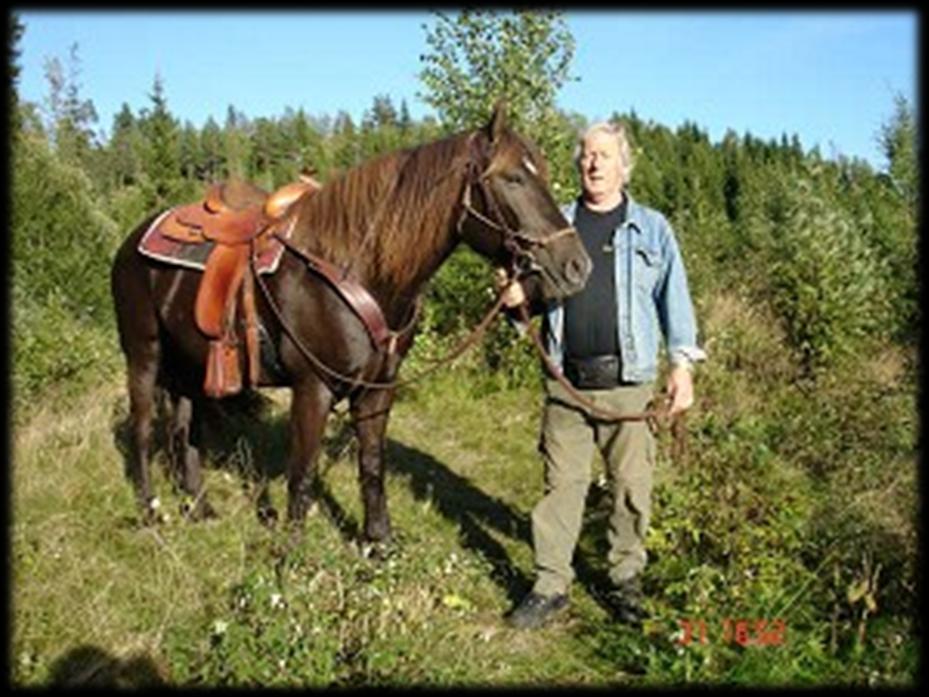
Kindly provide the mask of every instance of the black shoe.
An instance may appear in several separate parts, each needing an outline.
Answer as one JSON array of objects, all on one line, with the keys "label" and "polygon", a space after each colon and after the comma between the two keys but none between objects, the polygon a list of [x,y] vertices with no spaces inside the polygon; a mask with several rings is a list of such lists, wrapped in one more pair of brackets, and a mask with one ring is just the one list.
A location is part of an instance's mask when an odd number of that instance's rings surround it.
[{"label": "black shoe", "polygon": [[648,617],[643,605],[644,595],[641,584],[640,578],[637,576],[620,583],[607,594],[607,601],[614,619],[622,623],[638,626]]},{"label": "black shoe", "polygon": [[568,599],[566,594],[558,594],[551,596],[543,596],[531,591],[509,616],[508,621],[511,626],[518,629],[533,629],[539,627],[557,613],[567,607]]}]

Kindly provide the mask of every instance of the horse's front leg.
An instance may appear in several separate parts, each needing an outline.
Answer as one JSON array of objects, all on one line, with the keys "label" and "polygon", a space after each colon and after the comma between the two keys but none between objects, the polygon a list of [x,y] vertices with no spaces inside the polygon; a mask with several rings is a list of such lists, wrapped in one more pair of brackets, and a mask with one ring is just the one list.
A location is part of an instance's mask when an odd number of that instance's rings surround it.
[{"label": "horse's front leg", "polygon": [[385,466],[384,456],[386,427],[394,398],[394,390],[373,390],[362,392],[351,400],[351,411],[359,442],[359,480],[364,508],[364,540],[372,542],[386,542],[390,540],[391,531],[384,484]]},{"label": "horse's front leg", "polygon": [[288,520],[297,527],[302,527],[310,504],[315,483],[317,461],[328,415],[333,399],[332,393],[326,385],[314,375],[309,375],[293,388],[290,424],[290,459],[288,467]]}]

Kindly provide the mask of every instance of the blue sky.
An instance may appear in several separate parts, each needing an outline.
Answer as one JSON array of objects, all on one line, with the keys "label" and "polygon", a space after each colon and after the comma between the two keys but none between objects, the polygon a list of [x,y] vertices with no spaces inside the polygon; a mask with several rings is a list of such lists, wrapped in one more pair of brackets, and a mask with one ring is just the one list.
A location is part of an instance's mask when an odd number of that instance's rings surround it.
[{"label": "blue sky", "polygon": [[[918,21],[915,11],[632,12],[612,11],[565,12],[567,24],[577,43],[572,71],[579,79],[562,87],[558,106],[595,120],[634,109],[641,118],[675,128],[687,119],[697,123],[717,142],[729,128],[768,139],[796,133],[806,149],[818,145],[825,156],[863,157],[880,169],[886,164],[876,142],[876,133],[892,112],[894,94],[901,93],[916,105]],[[71,13],[57,11],[21,11],[26,29],[21,44],[19,91],[22,99],[41,103],[48,92],[43,66],[47,58],[56,57],[66,66],[71,44],[78,43],[82,96],[92,99],[100,117],[99,128],[108,131],[123,101],[135,111],[146,107],[156,71],[162,76],[171,113],[200,127],[210,114],[222,125],[229,103],[251,118],[281,116],[287,106],[333,117],[342,109],[358,121],[378,94],[389,94],[397,107],[404,98],[414,119],[433,112],[419,97],[420,55],[428,50],[423,25],[435,22],[429,11],[345,12],[329,11],[246,13],[80,11]]]}]

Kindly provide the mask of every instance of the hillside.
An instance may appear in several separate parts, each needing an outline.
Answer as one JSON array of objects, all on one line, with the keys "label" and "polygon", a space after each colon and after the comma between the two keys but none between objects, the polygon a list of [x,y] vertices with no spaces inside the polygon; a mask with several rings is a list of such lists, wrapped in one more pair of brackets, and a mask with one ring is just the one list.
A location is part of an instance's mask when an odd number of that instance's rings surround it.
[{"label": "hillside", "polygon": [[[403,393],[388,431],[388,497],[399,541],[383,561],[368,557],[356,545],[361,516],[351,438],[340,416],[327,434],[322,499],[301,540],[258,524],[254,504],[263,477],[281,509],[288,391],[266,392],[260,419],[230,409],[214,418],[205,483],[221,518],[193,525],[178,516],[182,502],[155,467],[165,520],[151,527],[140,526],[124,471],[128,406],[107,281],[112,254],[128,229],[146,214],[199,195],[207,182],[237,172],[268,187],[292,180],[303,165],[277,146],[285,139],[330,176],[384,150],[426,142],[440,135],[435,123],[372,122],[361,134],[342,118],[325,127],[302,115],[182,129],[162,105],[142,114],[123,113],[108,143],[69,148],[45,132],[35,113],[24,104],[13,143],[12,232],[12,678],[16,684],[326,685],[385,684],[489,685],[576,684],[913,685],[918,665],[917,572],[917,178],[912,110],[902,102],[884,130],[889,169],[879,173],[863,162],[827,159],[786,136],[778,143],[731,133],[715,144],[693,123],[674,130],[624,113],[638,155],[630,193],[668,215],[683,250],[703,344],[711,359],[696,373],[696,403],[686,422],[687,448],[672,459],[668,433],[662,434],[646,587],[651,620],[639,633],[610,623],[598,599],[604,580],[602,490],[594,486],[570,613],[538,634],[515,634],[500,618],[529,587],[532,568],[527,515],[543,489],[537,444],[541,398],[537,360],[506,323],[498,322],[483,345],[457,366]],[[455,253],[432,282],[409,372],[456,341],[486,308],[491,272],[472,252]],[[742,645],[776,626],[784,627],[783,642]],[[552,185],[565,202],[577,191],[561,174]],[[572,171],[563,151],[551,171]],[[160,147],[178,159],[153,157]]]}]

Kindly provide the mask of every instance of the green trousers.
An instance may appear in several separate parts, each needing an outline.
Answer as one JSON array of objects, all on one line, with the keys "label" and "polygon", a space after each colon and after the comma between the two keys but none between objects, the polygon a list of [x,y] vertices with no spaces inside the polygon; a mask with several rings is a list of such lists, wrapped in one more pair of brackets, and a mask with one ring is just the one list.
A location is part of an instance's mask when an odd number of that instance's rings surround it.
[{"label": "green trousers", "polygon": [[[617,584],[641,572],[646,564],[645,538],[650,516],[650,504],[655,458],[655,442],[648,424],[643,421],[608,423],[592,419],[557,381],[547,378],[541,437],[539,448],[544,462],[545,495],[533,510],[531,518],[536,572],[535,592],[544,595],[566,592],[574,578],[571,562],[581,531],[586,498],[591,481],[591,466],[595,448],[603,457],[612,504],[607,533],[609,546],[608,559],[610,580]],[[643,412],[653,394],[652,382],[606,390],[584,390],[584,395],[600,406],[623,413]]]}]

